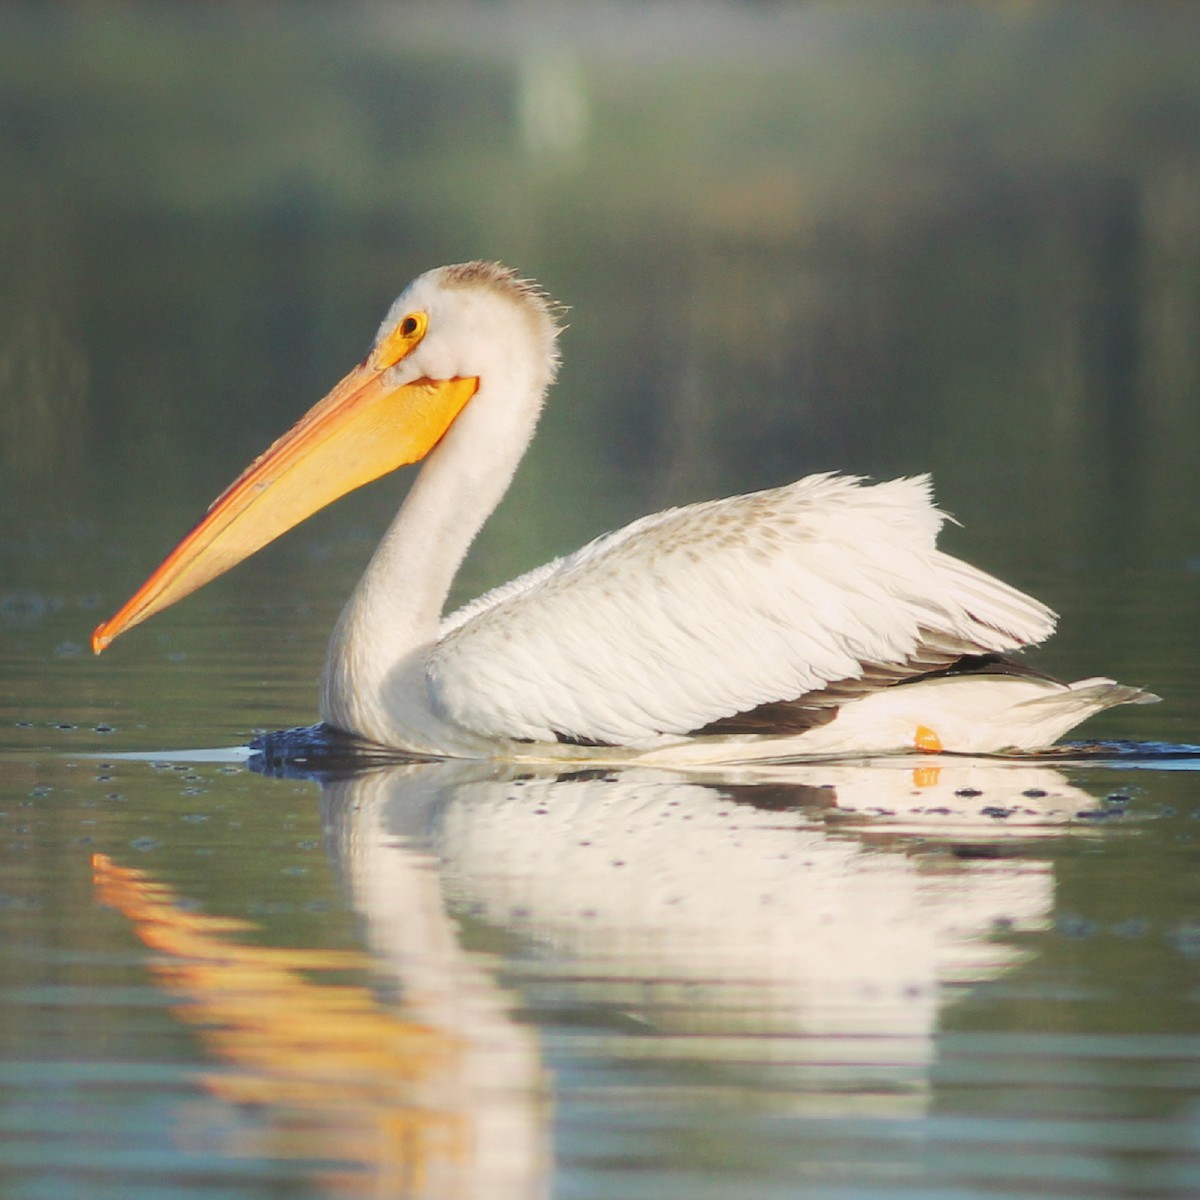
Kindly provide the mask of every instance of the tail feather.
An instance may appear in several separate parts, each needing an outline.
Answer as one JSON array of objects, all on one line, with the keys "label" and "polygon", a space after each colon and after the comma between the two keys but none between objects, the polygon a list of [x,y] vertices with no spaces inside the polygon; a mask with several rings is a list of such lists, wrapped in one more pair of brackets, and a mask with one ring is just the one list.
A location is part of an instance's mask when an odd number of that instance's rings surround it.
[{"label": "tail feather", "polygon": [[1039,697],[1024,702],[1017,707],[1038,706],[1048,708],[1061,707],[1075,713],[1086,710],[1087,716],[1122,704],[1146,704],[1160,702],[1161,698],[1155,694],[1134,686],[1121,684],[1107,677],[1092,677],[1066,685],[1067,690]]}]

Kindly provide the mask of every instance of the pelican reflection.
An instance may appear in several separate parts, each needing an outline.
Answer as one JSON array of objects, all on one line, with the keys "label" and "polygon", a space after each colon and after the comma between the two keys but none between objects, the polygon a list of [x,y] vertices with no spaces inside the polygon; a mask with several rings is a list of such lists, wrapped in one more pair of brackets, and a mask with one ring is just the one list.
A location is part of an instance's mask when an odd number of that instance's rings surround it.
[{"label": "pelican reflection", "polygon": [[[553,1083],[585,1059],[624,1089],[654,1087],[665,1104],[676,1087],[694,1103],[771,1098],[772,1109],[820,1117],[917,1117],[926,1110],[939,1021],[962,989],[999,976],[1023,957],[1011,935],[1044,929],[1052,916],[1054,880],[1040,845],[1096,802],[1054,770],[1032,765],[943,759],[855,766],[814,764],[705,779],[643,769],[542,774],[484,762],[422,762],[376,769],[322,782],[322,814],[331,854],[361,921],[367,953],[359,957],[264,947],[240,936],[246,924],[181,910],[164,884],[97,857],[100,898],[125,914],[156,955],[151,972],[181,1018],[197,1029],[215,1068],[203,1081],[214,1098],[263,1114],[224,1151],[309,1162],[327,1195],[538,1198],[552,1189],[554,1112],[575,1104],[570,1088]],[[631,1069],[649,1059],[660,1067],[652,1086]]]},{"label": "pelican reflection", "polygon": [[[509,984],[511,1010],[533,1011],[550,1024],[568,1018],[575,1036],[590,1029],[597,1055],[759,1063],[786,1074],[786,1085],[810,1109],[845,1108],[850,1095],[872,1116],[924,1104],[939,1012],[959,987],[997,976],[1023,955],[1008,935],[1045,928],[1054,902],[1051,864],[1023,849],[1056,832],[1095,802],[1051,768],[970,760],[933,767],[916,763],[807,765],[697,779],[649,769],[586,770],[548,775],[485,763],[425,763],[328,782],[322,795],[327,831],[374,956],[391,967],[407,994],[435,1000],[423,1020],[463,1008],[462,963]],[[439,906],[445,925],[437,947],[426,939],[438,920],[427,904]],[[473,1003],[499,1003],[500,992],[476,990]],[[491,1071],[505,1081],[512,1072],[498,1060]],[[437,892],[427,885],[436,863]],[[460,944],[479,948],[464,959]]]}]

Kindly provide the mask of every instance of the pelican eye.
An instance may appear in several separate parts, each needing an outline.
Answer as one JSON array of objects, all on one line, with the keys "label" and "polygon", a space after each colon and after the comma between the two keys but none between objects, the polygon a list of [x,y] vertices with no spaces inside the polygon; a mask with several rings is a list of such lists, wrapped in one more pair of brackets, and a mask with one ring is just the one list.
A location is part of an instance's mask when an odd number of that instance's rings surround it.
[{"label": "pelican eye", "polygon": [[425,334],[428,318],[424,312],[414,312],[407,315],[399,322],[378,343],[372,355],[372,362],[376,369],[382,370],[393,366],[407,355],[421,340]]}]

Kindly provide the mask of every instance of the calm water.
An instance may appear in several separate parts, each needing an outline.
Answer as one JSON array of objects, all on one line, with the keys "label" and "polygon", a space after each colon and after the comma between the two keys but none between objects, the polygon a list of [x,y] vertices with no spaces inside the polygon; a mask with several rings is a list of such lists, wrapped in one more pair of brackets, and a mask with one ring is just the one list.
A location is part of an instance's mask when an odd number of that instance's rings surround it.
[{"label": "calm water", "polygon": [[[686,6],[439,6],[397,17],[386,7],[9,6],[0,22],[0,1194],[20,1200],[314,1197],[819,1198],[1193,1197],[1200,1186],[1200,500],[1200,167],[1195,156],[1200,11],[1193,6]],[[465,597],[649,509],[836,468],[881,476],[933,471],[953,550],[1042,596],[1063,615],[1059,634],[1031,661],[1071,679],[1105,672],[1163,695],[1163,704],[1107,712],[1080,733],[1121,747],[1023,763],[901,759],[693,777],[641,770],[517,775],[489,764],[400,764],[329,778],[271,768],[246,750],[257,733],[315,721],[315,682],[328,630],[405,485],[390,479],[356,495],[93,660],[86,642],[242,466],[356,361],[391,297],[420,269],[477,255],[514,261],[572,306],[563,373],[530,460],[463,571]]]},{"label": "calm water", "polygon": [[255,774],[241,755],[124,757],[94,752],[95,735],[54,729],[55,750],[7,752],[0,818],[3,1179],[7,1196],[323,1195],[328,1196],[1192,1196],[1200,1185],[1200,922],[1196,878],[1200,799],[1188,759],[1103,766],[920,762],[809,766],[706,780],[638,770],[537,776],[479,764],[396,766],[324,783]]}]

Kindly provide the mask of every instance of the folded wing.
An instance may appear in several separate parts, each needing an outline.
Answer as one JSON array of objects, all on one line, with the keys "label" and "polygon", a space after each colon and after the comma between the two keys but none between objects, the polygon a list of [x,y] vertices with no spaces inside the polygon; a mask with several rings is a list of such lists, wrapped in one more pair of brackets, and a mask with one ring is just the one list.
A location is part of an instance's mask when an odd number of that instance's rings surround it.
[{"label": "folded wing", "polygon": [[736,718],[755,713],[754,731],[768,733],[774,706],[818,709],[947,665],[960,657],[1012,650],[1043,639],[1054,629],[1054,614],[1038,601],[935,548],[944,515],[933,506],[927,476],[867,486],[858,478],[818,475],[782,488],[674,509],[642,519],[487,595],[448,618],[427,669],[431,694],[442,715],[485,736],[622,745],[702,731],[737,731]]}]

